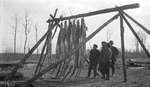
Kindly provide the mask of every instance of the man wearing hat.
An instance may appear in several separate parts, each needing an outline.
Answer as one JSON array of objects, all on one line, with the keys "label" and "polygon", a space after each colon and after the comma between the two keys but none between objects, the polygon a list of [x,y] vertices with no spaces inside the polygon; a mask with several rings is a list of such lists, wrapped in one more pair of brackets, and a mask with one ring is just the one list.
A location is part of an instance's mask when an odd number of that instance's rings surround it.
[{"label": "man wearing hat", "polygon": [[97,70],[97,66],[100,53],[98,49],[97,50],[98,46],[95,44],[94,43],[93,48],[90,52],[89,59],[89,67],[88,72],[88,76],[89,78],[91,73],[92,69],[94,73],[94,77],[95,79],[96,75],[98,75]]},{"label": "man wearing hat", "polygon": [[99,65],[98,70],[101,72],[102,76],[101,78],[107,80],[109,80],[109,73],[110,61],[112,54],[111,49],[109,47],[108,43],[104,41],[100,44],[102,44],[101,51],[100,52],[101,54],[99,58]]}]

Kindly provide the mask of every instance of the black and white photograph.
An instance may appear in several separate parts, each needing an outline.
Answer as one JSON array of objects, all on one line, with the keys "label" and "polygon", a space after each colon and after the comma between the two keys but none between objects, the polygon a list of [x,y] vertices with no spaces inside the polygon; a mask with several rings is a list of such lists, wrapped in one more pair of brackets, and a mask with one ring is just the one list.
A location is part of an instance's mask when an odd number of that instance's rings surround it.
[{"label": "black and white photograph", "polygon": [[0,0],[0,87],[150,87],[150,0]]}]

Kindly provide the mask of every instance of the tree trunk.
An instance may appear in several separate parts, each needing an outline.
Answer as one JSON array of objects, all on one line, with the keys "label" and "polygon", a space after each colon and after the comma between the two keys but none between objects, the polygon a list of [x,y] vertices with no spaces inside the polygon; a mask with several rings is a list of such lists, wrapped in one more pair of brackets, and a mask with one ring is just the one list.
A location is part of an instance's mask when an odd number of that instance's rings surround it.
[{"label": "tree trunk", "polygon": [[27,38],[27,29],[25,29],[25,36],[24,49],[24,55],[26,52],[26,48],[28,36]]},{"label": "tree trunk", "polygon": [[[36,23],[35,26],[35,32],[36,36],[35,34],[36,38],[36,44],[38,41],[38,29]],[[37,56],[39,52],[38,48],[37,47]]]},{"label": "tree trunk", "polygon": [[18,19],[16,15],[15,20],[15,28],[14,41],[14,54],[16,54],[16,39],[17,33],[18,23]]}]

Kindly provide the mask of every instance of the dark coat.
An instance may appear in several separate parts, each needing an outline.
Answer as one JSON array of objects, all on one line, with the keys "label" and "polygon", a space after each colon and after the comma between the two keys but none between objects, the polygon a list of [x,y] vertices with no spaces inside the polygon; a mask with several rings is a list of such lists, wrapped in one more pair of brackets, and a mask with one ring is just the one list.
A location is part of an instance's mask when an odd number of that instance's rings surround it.
[{"label": "dark coat", "polygon": [[96,49],[92,49],[90,52],[90,54],[89,59],[92,64],[97,64],[98,62],[98,61],[100,54],[99,50]]},{"label": "dark coat", "polygon": [[108,48],[102,47],[101,50],[101,54],[99,58],[99,62],[106,62],[110,61],[110,60],[112,53],[110,49]]},{"label": "dark coat", "polygon": [[110,48],[112,52],[112,59],[111,57],[112,61],[116,61],[116,57],[119,53],[118,49],[115,47],[114,46],[110,47]]}]

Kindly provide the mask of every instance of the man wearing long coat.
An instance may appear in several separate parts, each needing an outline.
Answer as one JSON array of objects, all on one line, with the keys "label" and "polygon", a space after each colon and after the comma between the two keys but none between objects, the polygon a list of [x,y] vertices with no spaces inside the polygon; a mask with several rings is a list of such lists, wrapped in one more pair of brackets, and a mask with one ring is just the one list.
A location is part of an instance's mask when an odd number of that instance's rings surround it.
[{"label": "man wearing long coat", "polygon": [[102,47],[100,52],[101,54],[99,58],[99,65],[98,69],[101,73],[102,75],[102,79],[109,80],[109,72],[110,64],[110,60],[112,53],[110,49],[109,48],[108,43],[107,43],[103,41],[102,43]]},{"label": "man wearing long coat", "polygon": [[97,69],[98,61],[100,53],[98,49],[96,48],[99,47],[95,44],[94,43],[93,48],[90,52],[89,59],[89,66],[88,73],[88,77],[90,77],[92,69],[94,73],[94,79],[98,73],[97,74]]}]

